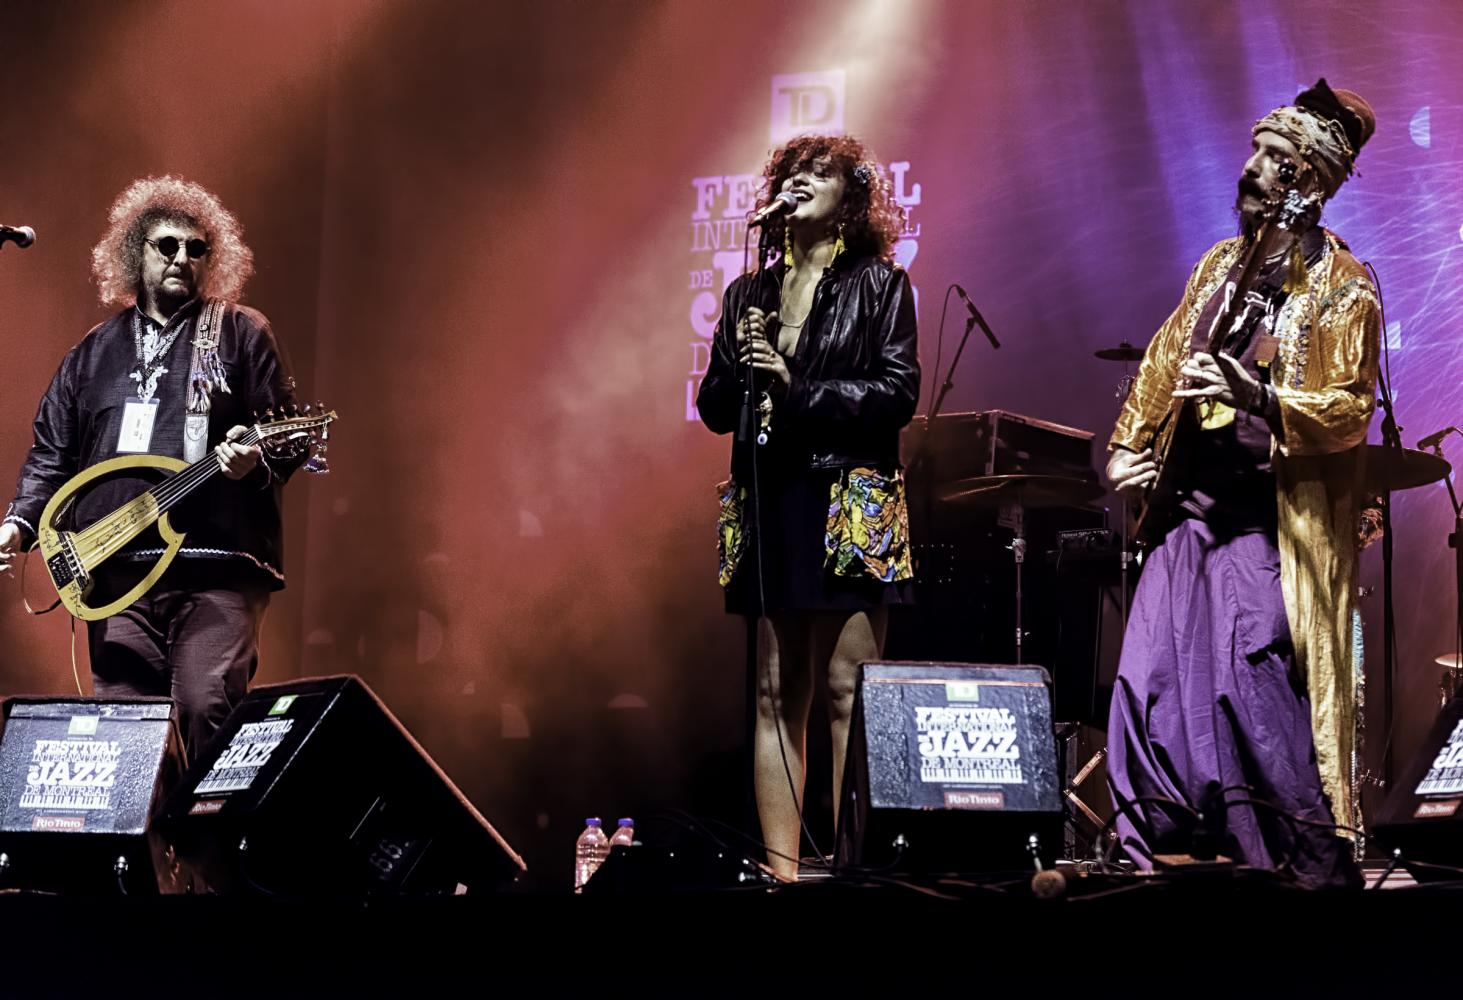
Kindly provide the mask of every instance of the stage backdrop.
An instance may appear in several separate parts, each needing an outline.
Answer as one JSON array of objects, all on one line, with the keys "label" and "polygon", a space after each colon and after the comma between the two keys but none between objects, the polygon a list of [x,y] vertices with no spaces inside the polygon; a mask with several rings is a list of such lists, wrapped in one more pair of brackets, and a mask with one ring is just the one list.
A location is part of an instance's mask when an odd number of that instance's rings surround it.
[{"label": "stage backdrop", "polygon": [[[9,83],[0,116],[0,222],[37,228],[36,247],[0,251],[0,296],[5,318],[0,454],[6,485],[24,457],[35,404],[65,350],[102,317],[85,266],[111,198],[133,177],[177,172],[215,189],[243,220],[260,265],[246,300],[271,316],[307,393],[340,410],[328,478],[299,478],[288,487],[288,586],[271,608],[259,681],[343,670],[364,676],[551,884],[567,880],[573,840],[586,814],[644,816],[671,805],[736,816],[743,703],[741,627],[723,615],[715,578],[713,486],[723,474],[729,446],[696,423],[691,404],[723,286],[740,268],[742,219],[767,150],[799,130],[841,130],[861,135],[890,167],[911,222],[898,251],[919,291],[926,398],[935,383],[940,295],[956,280],[971,293],[1004,345],[970,343],[946,409],[1000,408],[1109,433],[1122,366],[1093,360],[1095,348],[1146,340],[1174,305],[1196,256],[1235,228],[1231,207],[1253,120],[1323,75],[1372,101],[1380,127],[1325,220],[1378,268],[1385,292],[1393,383],[1406,442],[1459,423],[1463,112],[1457,100],[1463,13],[1455,4],[1301,0],[1268,4],[1064,2],[455,2],[9,3],[0,12]],[[1397,498],[1398,707],[1394,740],[1400,759],[1412,754],[1437,705],[1437,655],[1452,647],[1451,514],[1441,486]],[[62,692],[72,686],[64,618],[27,619],[11,582],[0,585],[0,690]],[[1372,642],[1369,762],[1381,761],[1380,649]],[[1381,629],[1377,595],[1363,603],[1370,633]],[[953,314],[941,359],[948,366],[960,324]],[[1366,556],[1365,583],[1376,585],[1378,553]]]}]

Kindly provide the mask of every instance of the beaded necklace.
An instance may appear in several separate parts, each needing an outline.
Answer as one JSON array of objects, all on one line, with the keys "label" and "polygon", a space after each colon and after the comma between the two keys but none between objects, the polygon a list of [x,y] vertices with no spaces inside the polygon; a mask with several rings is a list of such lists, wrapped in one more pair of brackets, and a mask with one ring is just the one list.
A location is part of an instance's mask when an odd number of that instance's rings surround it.
[{"label": "beaded necklace", "polygon": [[133,321],[134,343],[138,368],[129,376],[138,383],[138,394],[143,402],[150,402],[156,393],[158,378],[169,370],[162,366],[169,351],[186,324],[186,320],[180,321],[171,332],[157,341],[151,350],[146,349],[143,318],[140,312],[134,310]]}]

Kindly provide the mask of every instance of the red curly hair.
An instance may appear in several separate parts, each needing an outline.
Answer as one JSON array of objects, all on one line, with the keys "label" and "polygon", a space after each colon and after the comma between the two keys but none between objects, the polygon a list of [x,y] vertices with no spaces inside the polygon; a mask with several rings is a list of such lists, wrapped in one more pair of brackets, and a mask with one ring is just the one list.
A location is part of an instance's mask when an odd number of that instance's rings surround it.
[{"label": "red curly hair", "polygon": [[[808,135],[796,138],[773,151],[762,172],[763,181],[758,193],[757,210],[765,207],[780,190],[786,179],[820,161],[826,161],[845,180],[845,192],[837,216],[846,249],[855,254],[889,259],[906,221],[906,211],[895,201],[893,189],[886,172],[860,140],[851,136]],[[764,227],[764,237],[773,247],[782,247],[786,222],[777,216]]]},{"label": "red curly hair", "polygon": [[109,211],[109,227],[92,251],[92,271],[102,305],[127,308],[135,304],[140,289],[143,240],[152,227],[162,222],[187,225],[201,230],[210,246],[209,260],[199,292],[202,297],[238,301],[253,270],[253,253],[242,239],[242,228],[235,216],[228,212],[216,196],[198,184],[171,176],[140,178],[120,194]]}]

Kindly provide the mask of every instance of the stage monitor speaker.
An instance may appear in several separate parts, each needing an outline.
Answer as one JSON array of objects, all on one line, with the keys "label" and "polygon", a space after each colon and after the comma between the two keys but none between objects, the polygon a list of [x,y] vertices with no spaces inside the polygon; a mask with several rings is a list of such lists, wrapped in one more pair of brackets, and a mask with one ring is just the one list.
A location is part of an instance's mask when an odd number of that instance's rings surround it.
[{"label": "stage monitor speaker", "polygon": [[907,872],[1031,871],[1036,857],[1049,867],[1061,850],[1063,821],[1048,675],[1042,667],[927,663],[865,663],[855,698],[840,818],[838,865]]},{"label": "stage monitor speaker", "polygon": [[184,771],[171,702],[165,699],[120,700],[12,697],[4,702],[4,728],[0,738],[0,889],[20,888],[69,893],[148,893],[182,891],[190,877],[150,826],[152,813]]},{"label": "stage monitor speaker", "polygon": [[491,891],[505,886],[525,870],[523,862],[366,685],[354,676],[334,676],[257,687],[250,692],[195,761],[159,815],[159,830],[213,891],[289,896],[431,895]]},{"label": "stage monitor speaker", "polygon": [[1388,848],[1401,851],[1408,870],[1417,881],[1463,880],[1463,695],[1454,697],[1442,710],[1420,750],[1385,800],[1373,830],[1378,841]]}]

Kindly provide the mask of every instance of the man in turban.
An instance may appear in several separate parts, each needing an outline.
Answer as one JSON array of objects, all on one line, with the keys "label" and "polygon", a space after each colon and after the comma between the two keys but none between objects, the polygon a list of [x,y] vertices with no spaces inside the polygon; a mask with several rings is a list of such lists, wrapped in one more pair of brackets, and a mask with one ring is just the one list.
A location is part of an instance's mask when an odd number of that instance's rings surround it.
[{"label": "man in turban", "polygon": [[[1170,460],[1179,463],[1166,534],[1146,560],[1125,638],[1109,723],[1110,777],[1123,847],[1144,868],[1164,863],[1167,856],[1220,854],[1254,866],[1285,869],[1307,886],[1360,884],[1349,841],[1337,835],[1336,823],[1356,825],[1353,740],[1358,674],[1350,638],[1355,596],[1355,539],[1365,441],[1374,408],[1380,335],[1378,298],[1364,268],[1338,236],[1304,219],[1266,253],[1244,297],[1233,302],[1244,257],[1284,187],[1324,203],[1353,172],[1357,153],[1376,128],[1372,110],[1356,93],[1333,90],[1322,80],[1254,125],[1252,151],[1239,181],[1240,236],[1217,243],[1197,262],[1180,304],[1153,338],[1110,441],[1109,479],[1120,490],[1139,490],[1157,480],[1152,441],[1177,399],[1189,399]],[[1212,334],[1221,349],[1208,354]]]}]

